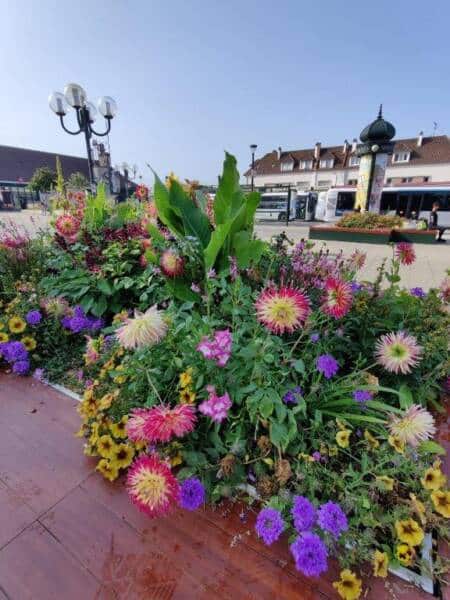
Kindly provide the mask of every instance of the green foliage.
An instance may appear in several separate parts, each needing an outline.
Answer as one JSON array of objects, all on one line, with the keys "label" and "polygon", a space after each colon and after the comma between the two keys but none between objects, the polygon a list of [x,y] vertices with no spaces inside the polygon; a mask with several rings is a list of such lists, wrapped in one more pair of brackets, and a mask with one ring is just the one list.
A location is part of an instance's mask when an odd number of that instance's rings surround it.
[{"label": "green foliage", "polygon": [[88,194],[86,201],[86,205],[84,213],[84,220],[87,230],[92,232],[97,231],[104,226],[111,213],[111,201],[106,194],[106,187],[104,183],[100,183],[97,187],[97,192],[95,196]]},{"label": "green foliage", "polygon": [[364,212],[355,212],[344,215],[336,224],[339,227],[370,229],[390,229],[402,227],[403,223],[403,219],[398,216],[381,215],[376,213]]},{"label": "green foliage", "polygon": [[65,192],[65,184],[61,163],[59,158],[57,155],[56,160],[56,184],[55,188],[56,192],[62,196]]},{"label": "green foliage", "polygon": [[40,167],[35,170],[29,183],[28,187],[31,191],[40,192],[46,192],[51,191],[54,187],[56,183],[56,172],[48,167]]},{"label": "green foliage", "polygon": [[79,172],[73,172],[69,177],[66,184],[68,189],[75,190],[86,190],[89,186],[89,182],[83,173]]}]

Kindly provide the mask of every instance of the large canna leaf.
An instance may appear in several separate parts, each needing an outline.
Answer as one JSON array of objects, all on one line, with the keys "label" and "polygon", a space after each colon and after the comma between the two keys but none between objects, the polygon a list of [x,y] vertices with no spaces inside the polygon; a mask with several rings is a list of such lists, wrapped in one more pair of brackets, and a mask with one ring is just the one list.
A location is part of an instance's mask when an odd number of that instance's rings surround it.
[{"label": "large canna leaf", "polygon": [[193,236],[199,239],[203,248],[206,248],[211,238],[211,227],[208,219],[201,209],[196,206],[192,200],[186,193],[177,181],[173,181],[170,188],[169,195],[170,206],[174,208],[181,217],[184,228],[184,235]]},{"label": "large canna leaf", "polygon": [[179,211],[174,209],[171,205],[169,196],[169,192],[164,184],[160,180],[158,176],[154,173],[155,177],[154,194],[155,204],[157,208],[159,219],[174,233],[179,237],[184,236],[183,224],[179,214]]},{"label": "large canna leaf", "polygon": [[232,241],[232,254],[236,257],[239,268],[245,268],[249,267],[252,261],[258,263],[261,257],[263,251],[266,245],[265,241],[251,239],[251,234],[247,231],[240,231],[233,236]]},{"label": "large canna leaf", "polygon": [[220,252],[229,233],[232,222],[230,219],[227,223],[218,225],[211,235],[210,241],[204,252],[205,266],[205,270],[209,270],[213,267]]},{"label": "large canna leaf", "polygon": [[214,212],[216,225],[221,225],[228,221],[230,217],[234,216],[239,209],[242,203],[243,194],[240,188],[239,179],[239,174],[236,167],[236,160],[234,156],[226,153],[223,169],[214,203]]}]

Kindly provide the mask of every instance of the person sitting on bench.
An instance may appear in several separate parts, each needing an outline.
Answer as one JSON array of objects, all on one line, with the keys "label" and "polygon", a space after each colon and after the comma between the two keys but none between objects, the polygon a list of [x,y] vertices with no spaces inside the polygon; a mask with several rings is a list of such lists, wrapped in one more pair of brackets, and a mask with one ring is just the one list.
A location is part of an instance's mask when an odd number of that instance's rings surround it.
[{"label": "person sitting on bench", "polygon": [[438,211],[440,207],[439,202],[433,202],[432,209],[430,213],[428,225],[430,230],[436,230],[436,242],[444,242],[447,240],[442,239],[443,234],[446,228],[438,226]]}]

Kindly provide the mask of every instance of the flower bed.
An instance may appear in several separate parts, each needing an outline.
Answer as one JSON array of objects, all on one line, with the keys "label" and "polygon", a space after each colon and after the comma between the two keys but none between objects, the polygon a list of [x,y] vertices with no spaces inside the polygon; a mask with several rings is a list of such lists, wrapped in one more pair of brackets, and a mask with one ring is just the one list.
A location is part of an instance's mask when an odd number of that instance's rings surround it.
[{"label": "flower bed", "polygon": [[[297,569],[308,578],[324,575],[332,558],[338,559],[342,570],[333,587],[343,599],[359,598],[365,588],[358,571],[363,563],[370,562],[375,576],[386,577],[388,567],[423,568],[422,548],[429,531],[447,540],[450,499],[440,461],[444,450],[433,438],[436,427],[428,406],[439,408],[440,390],[448,375],[449,278],[439,290],[400,289],[399,264],[412,265],[416,257],[411,244],[397,243],[390,266],[381,266],[376,282],[358,282],[355,275],[366,259],[362,252],[334,256],[303,241],[290,252],[280,237],[273,247],[253,238],[253,222],[259,194],[242,194],[234,159],[227,155],[215,203],[192,189],[184,189],[173,177],[164,185],[156,178],[153,204],[109,206],[105,194],[68,206],[55,222],[55,236],[42,241],[44,258],[39,268],[24,263],[19,282],[10,277],[3,291],[6,301],[0,324],[11,335],[10,316],[21,318],[26,328],[40,326],[43,332],[29,358],[30,366],[48,369],[39,375],[53,379],[59,372],[51,361],[63,361],[60,342],[50,348],[45,334],[49,318],[67,343],[88,337],[86,346],[73,357],[72,369],[83,370],[68,381],[82,393],[80,437],[85,439],[85,454],[97,458],[97,470],[110,481],[125,473],[131,501],[151,518],[169,514],[176,506],[193,511],[205,502],[241,499],[259,510],[254,533],[270,546],[285,532]],[[65,306],[64,314],[53,315],[41,306],[51,298]],[[447,568],[444,557],[435,558],[432,575],[439,579]],[[0,347],[4,360],[14,366],[9,338]],[[43,310],[42,318],[37,325],[28,324],[27,315]],[[23,285],[32,285],[35,296],[24,296]],[[45,361],[36,351],[41,343],[47,353]],[[22,337],[13,341],[24,346]]]},{"label": "flower bed", "polygon": [[331,227],[321,226],[313,226],[309,228],[309,238],[312,239],[336,241],[343,241],[361,243],[367,243],[386,244],[392,242],[401,242],[435,244],[435,232],[431,231],[410,229],[373,229],[342,227],[336,226]]}]

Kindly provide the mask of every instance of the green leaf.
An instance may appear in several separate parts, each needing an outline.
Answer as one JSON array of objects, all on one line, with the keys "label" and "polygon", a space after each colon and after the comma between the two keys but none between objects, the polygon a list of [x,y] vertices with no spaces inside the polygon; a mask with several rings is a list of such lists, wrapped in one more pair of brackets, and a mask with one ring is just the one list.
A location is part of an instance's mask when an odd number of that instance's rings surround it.
[{"label": "green leaf", "polygon": [[402,384],[399,389],[399,397],[400,407],[405,410],[409,408],[414,402],[413,396],[411,390],[404,384]]},{"label": "green leaf", "polygon": [[167,189],[154,172],[155,177],[154,192],[154,198],[158,213],[159,219],[172,231],[179,237],[183,237],[184,234],[183,225],[178,213],[173,208],[170,203],[169,193]]},{"label": "green leaf", "polygon": [[249,267],[252,261],[257,264],[261,257],[263,251],[267,244],[261,240],[253,240],[250,233],[246,231],[239,231],[233,236],[232,243],[232,254],[236,257],[239,268],[245,268]]},{"label": "green leaf", "polygon": [[269,396],[265,396],[261,401],[259,405],[259,411],[262,417],[264,418],[268,418],[271,414],[273,410],[274,406],[274,404],[273,400]]},{"label": "green leaf", "polygon": [[303,360],[302,359],[298,359],[293,363],[293,367],[298,373],[303,374],[305,373],[305,365]]},{"label": "green leaf", "polygon": [[166,281],[166,285],[169,290],[170,294],[183,301],[190,301],[195,302],[199,300],[199,295],[191,290],[190,286],[185,281],[176,279],[171,280],[167,279]]},{"label": "green leaf", "polygon": [[211,235],[210,241],[208,245],[204,250],[205,265],[205,269],[207,270],[211,269],[214,265],[218,255],[225,241],[230,229],[231,225],[231,221],[224,224],[218,225]]},{"label": "green leaf", "polygon": [[185,235],[189,235],[195,237],[200,240],[202,246],[206,249],[211,237],[211,227],[207,216],[197,207],[189,196],[185,192],[177,181],[173,181],[170,188],[169,195],[169,201],[171,206],[175,208],[180,215],[183,222]]},{"label": "green leaf", "polygon": [[151,237],[153,239],[159,242],[164,242],[165,238],[164,237],[159,230],[157,226],[152,223],[148,223],[147,226],[147,230]]},{"label": "green leaf", "polygon": [[434,454],[445,455],[446,451],[441,445],[431,440],[421,442],[418,449],[420,453],[427,454]]},{"label": "green leaf", "polygon": [[99,291],[108,296],[112,295],[113,294],[113,290],[111,286],[107,280],[105,279],[99,279],[97,283],[97,287]]},{"label": "green leaf", "polygon": [[270,439],[273,444],[278,447],[286,446],[289,441],[288,433],[288,429],[283,423],[271,422],[270,429]]},{"label": "green leaf", "polygon": [[220,178],[219,184],[214,203],[214,208],[215,222],[218,226],[226,223],[236,211],[236,207],[239,207],[242,201],[242,193],[239,182],[239,174],[236,167],[237,162],[235,157],[226,152],[225,160],[223,166],[223,172]]},{"label": "green leaf", "polygon": [[105,296],[101,296],[93,305],[91,309],[91,311],[94,315],[98,317],[102,316],[105,312],[107,308],[107,301]]}]

